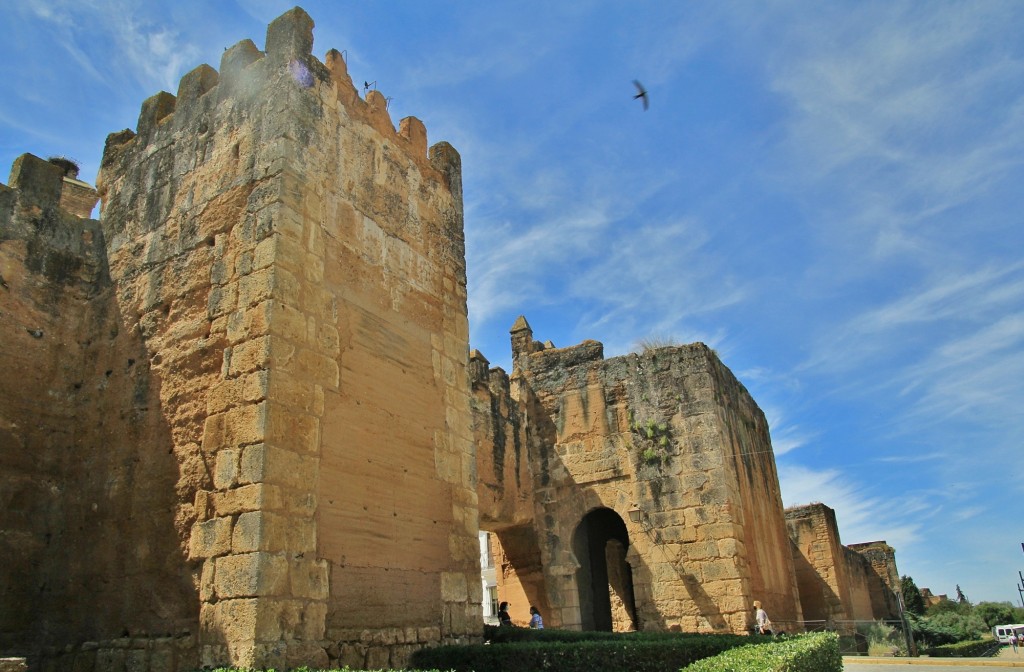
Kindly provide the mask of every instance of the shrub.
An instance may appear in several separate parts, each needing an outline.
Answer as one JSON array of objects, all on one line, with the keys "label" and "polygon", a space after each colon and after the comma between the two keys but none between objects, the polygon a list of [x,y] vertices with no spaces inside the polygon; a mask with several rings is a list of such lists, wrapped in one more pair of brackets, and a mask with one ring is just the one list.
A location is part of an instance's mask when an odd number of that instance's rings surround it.
[{"label": "shrub", "polygon": [[[413,668],[430,668],[468,672],[475,670],[501,670],[505,672],[534,672],[542,670],[557,670],[561,672],[664,672],[679,669],[698,660],[712,656],[751,641],[748,637],[737,635],[690,635],[671,633],[602,633],[506,628],[500,630],[490,645],[445,646],[421,650],[414,653],[410,661]],[[520,640],[514,643],[507,643],[512,637]]]},{"label": "shrub", "polygon": [[672,336],[660,334],[648,336],[637,341],[633,348],[632,352],[636,352],[646,354],[667,347],[676,347],[680,345],[679,341]]},{"label": "shrub", "polygon": [[956,635],[956,641],[963,641],[980,639],[989,633],[990,629],[982,618],[971,613],[962,613],[947,611],[933,616],[929,615],[927,619],[933,625],[947,629]]},{"label": "shrub", "polygon": [[978,640],[966,641],[945,645],[928,648],[923,652],[930,657],[982,657],[995,655],[1001,646],[991,638],[987,640]]},{"label": "shrub", "polygon": [[727,651],[717,656],[698,661],[686,668],[686,672],[843,672],[843,661],[839,651],[837,634],[829,632],[819,632],[766,643],[745,646]]},{"label": "shrub", "polygon": [[586,631],[564,630],[552,628],[537,629],[514,627],[503,627],[485,624],[484,629],[484,640],[493,644],[500,644],[522,642],[574,642],[628,638],[663,638],[684,636],[677,633],[640,632],[618,633],[606,631]]},{"label": "shrub", "polygon": [[928,618],[916,618],[908,614],[908,621],[910,624],[914,639],[926,647],[931,647],[955,643],[959,639],[956,633],[947,627],[941,626],[933,622]]},{"label": "shrub", "polygon": [[857,631],[867,642],[867,654],[872,656],[893,655],[907,656],[907,647],[901,627],[881,621],[875,621],[868,623],[858,623]]}]

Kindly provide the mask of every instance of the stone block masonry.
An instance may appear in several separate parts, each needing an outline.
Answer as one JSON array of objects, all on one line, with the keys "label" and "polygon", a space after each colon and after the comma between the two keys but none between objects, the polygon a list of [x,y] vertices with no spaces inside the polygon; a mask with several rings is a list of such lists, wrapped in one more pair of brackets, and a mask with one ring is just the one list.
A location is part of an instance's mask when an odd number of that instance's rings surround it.
[{"label": "stone block masonry", "polygon": [[804,618],[815,627],[834,627],[837,622],[898,619],[901,614],[896,593],[899,589],[899,576],[896,569],[894,549],[880,541],[845,546],[841,543],[835,512],[823,503],[787,508],[785,514],[794,557]]},{"label": "stone block masonry", "polygon": [[512,621],[527,622],[529,604],[539,605],[549,626],[603,630],[669,630],[746,633],[753,627],[753,601],[761,601],[779,631],[796,632],[844,620],[891,618],[898,581],[893,550],[883,542],[843,547],[833,511],[820,503],[784,511],[767,422],[751,396],[711,349],[700,343],[659,348],[608,359],[596,340],[562,348],[535,340],[527,320],[520,316],[510,329],[514,372],[508,376],[475,350],[470,357],[481,525],[496,538],[498,600],[511,602]]},{"label": "stone block masonry", "polygon": [[[446,142],[428,148],[426,128],[414,117],[394,125],[379,91],[360,98],[339,51],[313,58],[313,21],[297,7],[269,25],[263,51],[247,39],[224,51],[218,69],[202,64],[181,78],[176,95],[160,91],[142,103],[136,128],[108,136],[96,190],[77,180],[67,163],[23,155],[0,190],[0,447],[0,653],[25,657],[30,670],[179,672],[213,666],[401,668],[417,647],[481,640],[480,525],[494,532],[499,592],[520,624],[537,605],[549,627],[744,632],[752,625],[752,601],[761,599],[777,626],[799,630],[805,565],[839,597],[814,608],[880,614],[898,582],[893,551],[883,543],[842,548],[834,523],[806,525],[810,561],[791,551],[771,446],[765,417],[738,379],[701,343],[606,359],[596,340],[563,349],[536,341],[524,317],[513,324],[511,376],[468,349],[461,159]],[[102,219],[89,219],[98,195]]]},{"label": "stone block masonry", "polygon": [[[23,650],[45,665],[116,667],[175,670],[210,665],[399,667],[416,647],[477,637],[481,633],[477,517],[468,375],[468,336],[460,158],[445,142],[429,148],[423,123],[408,117],[395,130],[380,92],[360,100],[340,52],[331,50],[323,62],[312,56],[312,19],[297,7],[269,25],[264,52],[247,39],[224,52],[219,71],[203,64],[182,78],[176,96],[162,91],[143,103],[136,128],[108,136],[98,180],[102,221],[83,220],[89,196],[64,185],[56,167],[31,157],[17,164],[10,188],[0,189],[2,271],[16,291],[0,295],[0,312],[17,309],[25,328],[9,336],[31,346],[20,369],[29,372],[34,361],[53,361],[53,368],[29,376],[30,390],[0,389],[0,431],[43,459],[3,476],[26,495],[4,513],[3,528],[21,532],[26,542],[0,577],[6,587],[24,579],[28,587],[1,626],[5,650]],[[88,532],[99,532],[79,571],[75,553],[55,557],[38,543],[57,525],[72,548],[86,548]],[[42,583],[56,600],[33,617],[30,593]],[[27,420],[57,390],[62,401],[33,423]],[[44,577],[69,571],[83,581],[56,587]],[[55,603],[71,605],[54,635]],[[66,522],[81,518],[90,523],[71,530]],[[5,366],[22,353],[4,351]],[[5,446],[5,464],[19,459]]]},{"label": "stone block masonry", "polygon": [[[505,571],[499,578],[500,600],[514,595],[545,606],[545,622],[558,627],[616,630],[671,630],[745,633],[750,625],[752,599],[762,600],[778,623],[795,624],[802,619],[766,420],[744,388],[705,345],[695,344],[606,359],[601,344],[592,340],[561,349],[535,341],[529,324],[521,316],[511,328],[514,374],[488,369],[485,357],[472,357],[482,521],[500,540]],[[512,618],[524,619],[513,600]],[[533,510],[512,503],[529,499]]]}]

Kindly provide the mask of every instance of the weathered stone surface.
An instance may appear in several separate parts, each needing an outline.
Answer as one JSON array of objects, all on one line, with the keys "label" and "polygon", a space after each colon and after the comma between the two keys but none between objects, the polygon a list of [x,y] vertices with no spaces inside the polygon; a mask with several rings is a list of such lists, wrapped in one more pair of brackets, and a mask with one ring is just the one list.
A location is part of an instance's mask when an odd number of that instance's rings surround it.
[{"label": "weathered stone surface", "polygon": [[[493,434],[506,446],[510,415],[502,408],[516,405],[528,428],[518,428],[518,452],[529,454],[529,479],[489,481],[501,472],[490,458],[500,452],[478,452],[478,474],[497,502],[525,494],[539,504],[536,515],[528,527],[497,512],[481,522],[496,529],[508,565],[514,568],[513,595],[520,591],[525,599],[513,602],[513,619],[528,620],[526,609],[532,603],[547,611],[552,625],[623,629],[679,621],[696,602],[712,630],[728,629],[734,616],[745,620],[747,605],[735,605],[722,594],[693,593],[699,581],[715,582],[719,592],[749,589],[749,576],[738,568],[752,561],[750,550],[761,550],[751,534],[750,544],[733,546],[722,558],[717,541],[723,538],[744,539],[747,535],[737,523],[734,501],[751,498],[745,512],[760,539],[774,540],[759,559],[791,566],[787,540],[783,534],[767,535],[756,506],[782,513],[776,478],[753,478],[754,482],[775,483],[775,490],[747,492],[721,458],[751,452],[768,445],[763,417],[741,387],[702,345],[604,361],[600,343],[588,342],[569,348],[551,348],[534,341],[528,323],[521,317],[512,328],[514,382],[488,388],[476,404],[478,444]],[[759,420],[763,426],[759,447],[726,442],[731,423],[738,424]],[[582,593],[579,584],[607,583],[624,571],[627,556],[632,565],[631,582],[620,580],[618,589]],[[789,599],[789,618],[794,618],[795,588],[784,573],[775,590]],[[605,559],[604,542],[630,548],[630,555]],[[752,458],[756,468],[775,476],[770,455]],[[562,575],[553,568],[575,565],[599,575]],[[732,394],[742,403],[723,409],[716,398]],[[683,564],[700,578],[691,585],[678,569]],[[695,463],[691,458],[710,450],[720,457]],[[781,514],[766,529],[782,528]],[[785,619],[784,596],[775,613]],[[687,540],[681,545],[668,543],[674,538]],[[701,426],[697,418],[716,418]],[[770,586],[757,586],[762,597]],[[515,522],[517,533],[503,527]]]},{"label": "weathered stone surface", "polygon": [[[326,66],[311,55],[313,21],[297,7],[270,24],[264,54],[248,39],[223,52],[220,74],[204,64],[181,78],[177,96],[160,91],[141,105],[137,128],[108,136],[96,192],[60,167],[27,154],[17,160],[0,199],[0,450],[0,581],[6,588],[0,619],[0,649],[32,651],[43,669],[183,671],[200,667],[401,667],[417,646],[472,641],[482,634],[478,526],[496,530],[503,588],[521,625],[534,603],[552,626],[743,631],[755,596],[784,628],[801,615],[765,417],[712,351],[700,344],[605,360],[596,340],[561,349],[536,341],[524,317],[512,329],[514,372],[493,371],[479,352],[469,357],[461,157],[447,142],[429,146],[423,122],[406,117],[396,133],[382,92],[360,99],[339,51],[328,52]],[[878,544],[832,552],[834,567],[846,567],[854,612],[878,613],[897,584],[892,550]],[[102,222],[89,220],[97,191],[103,197]],[[815,550],[816,568],[830,561]]]},{"label": "weathered stone surface", "polygon": [[[109,136],[99,177],[103,222],[78,219],[91,211],[90,188],[36,157],[18,159],[9,187],[0,186],[0,329],[6,346],[0,360],[9,374],[0,383],[0,479],[4,585],[19,586],[0,619],[0,642],[33,647],[38,632],[72,647],[84,637],[100,642],[91,667],[181,670],[185,664],[327,665],[326,626],[430,629],[453,599],[479,610],[475,525],[472,435],[466,369],[468,346],[460,158],[448,144],[428,151],[424,124],[408,118],[396,133],[381,93],[360,100],[336,51],[329,69],[311,55],[313,21],[296,7],[268,27],[265,56],[248,40],[224,52],[220,73],[201,65],[181,79],[177,97],[162,91],[142,103],[137,128]],[[180,656],[105,647],[125,628],[147,632],[199,632]],[[481,631],[463,615],[416,646]],[[363,656],[387,661],[397,640]],[[379,597],[361,602],[351,596],[384,585]]]},{"label": "weathered stone surface", "polygon": [[[535,341],[529,323],[521,316],[510,329],[515,370],[510,378],[500,369],[489,369],[486,358],[474,351],[470,357],[481,526],[496,532],[500,599],[512,602],[512,621],[526,624],[530,604],[540,607],[548,625],[619,630],[670,628],[746,632],[751,625],[753,599],[762,601],[777,626],[788,631],[801,629],[803,616],[786,524],[765,417],[743,387],[704,344],[665,348],[604,360],[600,343],[589,341],[564,349]],[[867,573],[856,570],[857,582],[835,601],[860,613],[869,596]],[[892,565],[881,551],[875,564],[886,570]],[[887,592],[875,589],[878,602]]]},{"label": "weathered stone surface", "polygon": [[899,585],[893,549],[882,542],[845,546],[841,544],[835,512],[824,504],[819,503],[786,509],[786,520],[793,548],[797,581],[805,620],[831,623],[843,621],[899,618],[899,608],[895,595]]}]

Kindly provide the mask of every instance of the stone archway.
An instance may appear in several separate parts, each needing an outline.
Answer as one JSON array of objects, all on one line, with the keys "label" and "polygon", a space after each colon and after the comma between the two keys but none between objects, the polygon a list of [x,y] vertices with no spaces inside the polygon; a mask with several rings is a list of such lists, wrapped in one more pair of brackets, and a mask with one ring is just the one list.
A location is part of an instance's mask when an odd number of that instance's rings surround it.
[{"label": "stone archway", "polygon": [[576,576],[579,599],[581,626],[583,630],[628,631],[636,629],[636,618],[631,569],[625,558],[629,545],[628,533],[624,521],[615,511],[607,508],[598,508],[584,516],[573,535],[573,548],[579,567]]}]

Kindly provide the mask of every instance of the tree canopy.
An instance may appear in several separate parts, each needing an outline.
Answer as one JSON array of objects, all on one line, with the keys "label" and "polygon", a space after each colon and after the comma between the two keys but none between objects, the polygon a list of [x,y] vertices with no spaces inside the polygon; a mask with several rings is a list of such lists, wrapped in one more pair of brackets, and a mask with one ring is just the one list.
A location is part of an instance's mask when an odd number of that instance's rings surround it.
[{"label": "tree canopy", "polygon": [[903,596],[905,610],[919,616],[924,615],[926,608],[921,593],[913,579],[907,575],[901,576],[901,589]]}]

